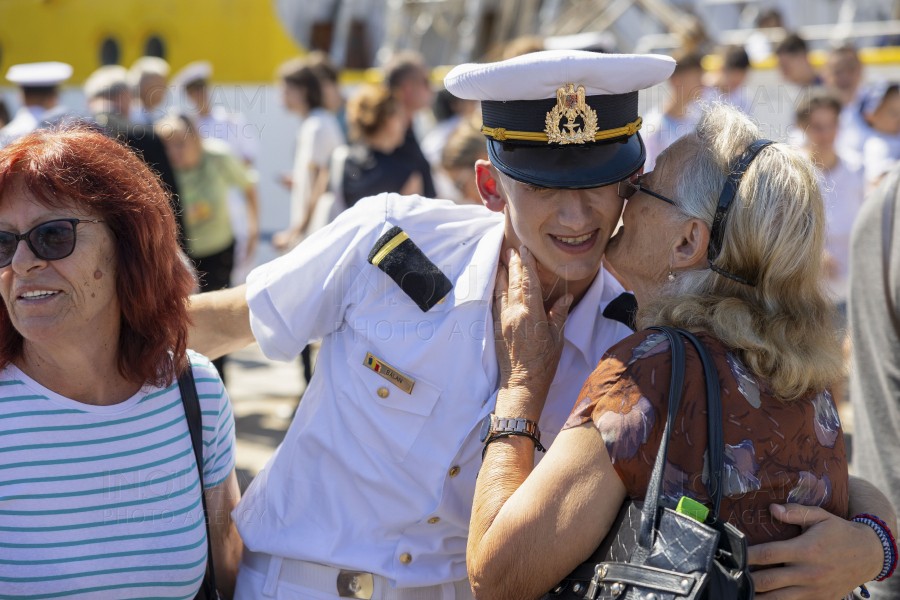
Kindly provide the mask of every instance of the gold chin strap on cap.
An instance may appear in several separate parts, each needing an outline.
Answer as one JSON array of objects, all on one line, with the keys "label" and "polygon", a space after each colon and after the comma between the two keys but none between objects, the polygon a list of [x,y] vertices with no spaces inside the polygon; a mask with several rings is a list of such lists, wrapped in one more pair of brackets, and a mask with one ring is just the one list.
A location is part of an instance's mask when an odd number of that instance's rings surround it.
[{"label": "gold chin strap on cap", "polygon": [[[483,126],[481,130],[483,134],[499,141],[512,140],[533,141],[553,143],[556,140],[551,140],[546,132],[535,132],[513,131],[500,127],[494,128]],[[620,137],[633,135],[642,127],[642,118],[638,117],[635,121],[619,128],[599,131],[594,135],[594,141],[598,141]]]}]

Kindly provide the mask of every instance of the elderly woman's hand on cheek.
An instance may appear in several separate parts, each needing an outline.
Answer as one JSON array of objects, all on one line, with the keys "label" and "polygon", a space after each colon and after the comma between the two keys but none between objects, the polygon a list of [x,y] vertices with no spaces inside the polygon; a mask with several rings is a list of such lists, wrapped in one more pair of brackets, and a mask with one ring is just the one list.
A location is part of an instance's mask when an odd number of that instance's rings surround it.
[{"label": "elderly woman's hand on cheek", "polygon": [[497,400],[497,414],[520,417],[535,421],[539,420],[548,391],[554,377],[564,342],[563,330],[572,298],[572,294],[564,294],[546,312],[535,259],[525,246],[520,246],[519,251],[508,249],[508,269],[501,264],[496,284],[493,308],[496,350],[500,371],[500,393]]}]

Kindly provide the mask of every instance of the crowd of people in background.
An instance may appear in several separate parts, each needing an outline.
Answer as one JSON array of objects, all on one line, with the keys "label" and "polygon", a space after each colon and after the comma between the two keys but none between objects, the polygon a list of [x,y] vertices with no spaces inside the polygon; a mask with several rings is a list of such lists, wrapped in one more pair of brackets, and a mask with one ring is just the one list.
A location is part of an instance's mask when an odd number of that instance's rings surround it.
[{"label": "crowd of people in background", "polygon": [[[82,85],[88,112],[80,115],[60,103],[60,85],[73,74],[65,63],[13,67],[6,77],[21,86],[23,105],[14,115],[0,101],[0,148],[34,130],[63,128],[74,120],[92,123],[96,130],[63,133],[75,160],[65,168],[91,167],[90,174],[106,187],[141,190],[156,173],[168,193],[148,196],[163,219],[145,230],[161,238],[175,237],[192,268],[172,274],[185,297],[193,270],[195,291],[203,294],[242,284],[258,260],[261,204],[256,167],[263,141],[244,134],[245,117],[217,105],[212,95],[213,65],[200,59],[174,72],[161,57],[142,57],[129,68],[112,64],[95,70]],[[283,107],[298,119],[290,171],[279,178],[289,195],[285,225],[271,235],[274,250],[286,254],[368,196],[390,192],[478,205],[483,202],[473,166],[489,159],[478,101],[460,99],[445,89],[438,89],[422,56],[404,50],[385,62],[381,81],[342,86],[340,71],[322,51],[286,60],[273,75]],[[854,227],[867,199],[900,165],[900,83],[867,78],[857,48],[846,43],[829,49],[824,63],[811,59],[806,40],[792,32],[775,45],[753,37],[746,45],[709,50],[688,46],[672,51],[676,64],[656,107],[644,116],[641,133],[646,154],[645,175],[659,163],[655,184],[678,149],[665,150],[700,126],[712,140],[716,129],[705,116],[725,109],[708,105],[725,102],[744,114],[721,112],[719,119],[740,122],[751,139],[745,116],[755,117],[753,71],[763,52],[777,60],[780,83],[795,90],[790,129],[781,136],[795,146],[790,153],[811,158],[822,190],[827,228],[823,278],[836,311],[835,326],[845,338],[845,361],[850,361],[851,248],[854,244]],[[203,374],[207,445],[199,487],[235,489],[233,427],[217,399],[225,396],[211,370],[214,366],[225,385],[225,356],[208,363],[196,354],[184,358]],[[230,526],[210,533],[229,555],[216,556],[221,578],[234,580],[240,544]],[[514,40],[496,55],[500,60],[545,49],[539,37]],[[106,263],[74,273],[108,295],[121,279],[102,278]],[[77,225],[105,223],[118,208],[98,203],[86,219],[68,219],[73,247]],[[114,340],[124,326],[154,334],[146,322],[132,324],[112,311],[102,339]],[[117,171],[79,159],[95,146],[106,148]],[[86,327],[73,321],[61,329],[72,349],[82,342]],[[300,353],[305,381],[311,380],[317,349],[313,343]],[[85,235],[85,240],[108,254],[121,239]],[[133,175],[136,158],[109,139],[131,146],[153,173]],[[16,202],[27,207],[32,189],[16,180]],[[184,540],[199,557],[198,531],[190,530]],[[176,91],[186,105],[171,109],[166,97]],[[140,383],[120,376],[116,383],[126,392]],[[40,336],[24,327],[28,344],[40,348]],[[169,317],[186,331],[187,313]],[[766,13],[760,21],[781,24],[777,13]],[[846,400],[847,390],[834,389],[838,406]],[[172,394],[174,387],[155,386],[153,394]],[[183,457],[188,457],[190,437],[181,436]],[[792,190],[786,188],[778,199],[789,206]],[[191,555],[194,577],[204,560]],[[153,263],[148,241],[141,260]],[[24,385],[25,375],[0,385]],[[28,160],[50,162],[52,152]],[[170,350],[159,346],[160,365]],[[90,312],[101,301],[89,301],[84,310]],[[812,309],[810,322],[826,313]],[[171,214],[158,205],[171,202]],[[629,291],[627,278],[618,280]]]},{"label": "crowd of people in background", "polygon": [[[435,92],[422,56],[401,51],[385,65],[382,83],[341,87],[338,72],[325,53],[317,51],[282,63],[275,77],[284,107],[301,120],[296,136],[292,170],[280,179],[291,192],[288,225],[271,237],[275,249],[285,253],[364,197],[386,191],[450,199],[460,203],[480,203],[471,169],[476,161],[488,159],[476,102],[458,99],[444,89]],[[183,246],[200,269],[200,290],[214,290],[243,282],[253,265],[259,237],[259,201],[254,186],[260,140],[240,133],[245,118],[213,103],[209,88],[214,66],[205,61],[194,61],[172,76],[168,62],[158,57],[142,57],[129,68],[106,65],[91,75],[83,87],[92,119],[116,137],[136,148],[170,188],[184,234]],[[850,229],[864,198],[900,158],[900,89],[893,82],[877,81],[864,86],[863,66],[853,45],[840,45],[829,52],[821,71],[811,64],[807,43],[797,34],[788,34],[779,44],[767,48],[776,58],[783,83],[800,88],[790,140],[809,150],[825,183],[829,224],[827,279],[842,315],[846,313]],[[647,154],[646,171],[652,171],[658,154],[695,126],[702,106],[715,101],[726,102],[753,116],[754,88],[747,83],[752,67],[751,55],[760,60],[760,40],[750,39],[746,45],[722,48],[710,58],[693,48],[673,51],[677,65],[655,114],[646,115],[643,133]],[[30,127],[59,125],[71,112],[59,103],[57,85],[23,85],[25,107],[13,116],[0,103],[0,145]],[[510,42],[497,57],[505,59],[544,49],[540,38],[527,37]],[[184,114],[165,110],[170,89],[182,93],[190,109]],[[761,15],[760,26],[781,24],[777,13]],[[307,378],[312,374],[309,352],[304,356]]]},{"label": "crowd of people in background", "polygon": [[[326,53],[316,51],[281,64],[275,77],[285,109],[300,119],[293,155],[293,169],[280,178],[291,194],[287,227],[271,236],[276,251],[287,252],[362,198],[385,191],[468,203],[480,203],[471,170],[476,161],[488,159],[476,102],[459,99],[443,89],[435,91],[425,62],[417,53],[400,52],[384,66],[382,83],[341,86],[339,72]],[[820,70],[811,61],[806,40],[792,32],[776,44],[752,35],[745,45],[720,48],[709,57],[692,46],[672,51],[678,63],[654,114],[646,115],[642,132],[647,154],[645,171],[652,171],[657,155],[696,125],[703,104],[725,101],[753,117],[755,90],[747,81],[755,62],[774,55],[783,83],[800,89],[790,141],[807,149],[823,178],[829,224],[827,280],[841,314],[846,314],[850,230],[864,198],[900,159],[900,87],[889,80],[864,84],[863,65],[854,46],[846,44],[831,49]],[[259,237],[259,201],[254,186],[260,139],[241,134],[244,117],[214,104],[209,90],[214,67],[204,60],[191,63],[173,75],[165,59],[142,56],[129,69],[119,66],[100,67],[83,86],[92,119],[114,136],[134,146],[170,189],[184,235],[183,246],[200,270],[200,290],[207,291],[242,283],[253,266]],[[56,127],[72,115],[59,101],[58,85],[72,74],[70,68],[55,80],[35,85],[22,83],[24,106],[13,116],[0,104],[0,145],[32,127]],[[544,49],[541,38],[529,37],[514,40],[498,51],[496,58],[506,59]],[[183,114],[167,109],[167,95],[174,90],[183,95],[190,110]],[[759,27],[782,26],[777,10],[760,15]],[[308,379],[312,369],[307,351],[304,361]]]}]

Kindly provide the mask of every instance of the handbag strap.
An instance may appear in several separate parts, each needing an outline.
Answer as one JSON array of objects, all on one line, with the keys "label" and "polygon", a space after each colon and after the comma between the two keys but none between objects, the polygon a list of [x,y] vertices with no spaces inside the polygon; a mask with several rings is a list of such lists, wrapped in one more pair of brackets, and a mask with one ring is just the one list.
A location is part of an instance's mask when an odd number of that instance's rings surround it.
[{"label": "handbag strap", "polygon": [[664,473],[671,434],[682,396],[685,370],[685,352],[684,343],[676,330],[668,327],[653,327],[649,329],[660,331],[667,336],[671,350],[672,364],[667,418],[655,463],[651,475],[642,511],[642,515],[638,538],[638,553],[648,552],[655,541],[655,526],[659,504],[658,500],[661,494]]},{"label": "handbag strap", "polygon": [[724,447],[720,383],[717,369],[707,346],[693,334],[684,330],[678,329],[679,333],[690,341],[695,347],[700,357],[704,372],[708,410],[708,460],[710,481],[708,487],[710,498],[713,503],[713,508],[710,513],[710,518],[714,519],[718,516],[723,495]]},{"label": "handbag strap", "polygon": [[200,492],[204,521],[206,526],[207,552],[206,571],[200,588],[208,600],[213,600],[217,598],[209,520],[203,480],[202,423],[201,408],[191,365],[177,378],[197,466],[200,484]]}]

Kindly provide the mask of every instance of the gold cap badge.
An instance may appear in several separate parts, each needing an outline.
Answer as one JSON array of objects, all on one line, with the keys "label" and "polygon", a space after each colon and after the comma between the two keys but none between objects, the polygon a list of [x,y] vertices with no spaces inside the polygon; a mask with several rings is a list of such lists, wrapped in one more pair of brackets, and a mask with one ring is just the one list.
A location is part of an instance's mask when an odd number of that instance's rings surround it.
[{"label": "gold cap badge", "polygon": [[[575,84],[569,83],[557,90],[557,104],[545,117],[545,132],[548,138],[548,143],[569,144],[581,144],[594,141],[598,130],[596,113],[585,101],[586,91],[583,85],[575,88]],[[562,125],[567,131],[561,131],[560,122],[564,116],[567,122]],[[580,128],[576,120],[579,116],[582,120]]]}]

